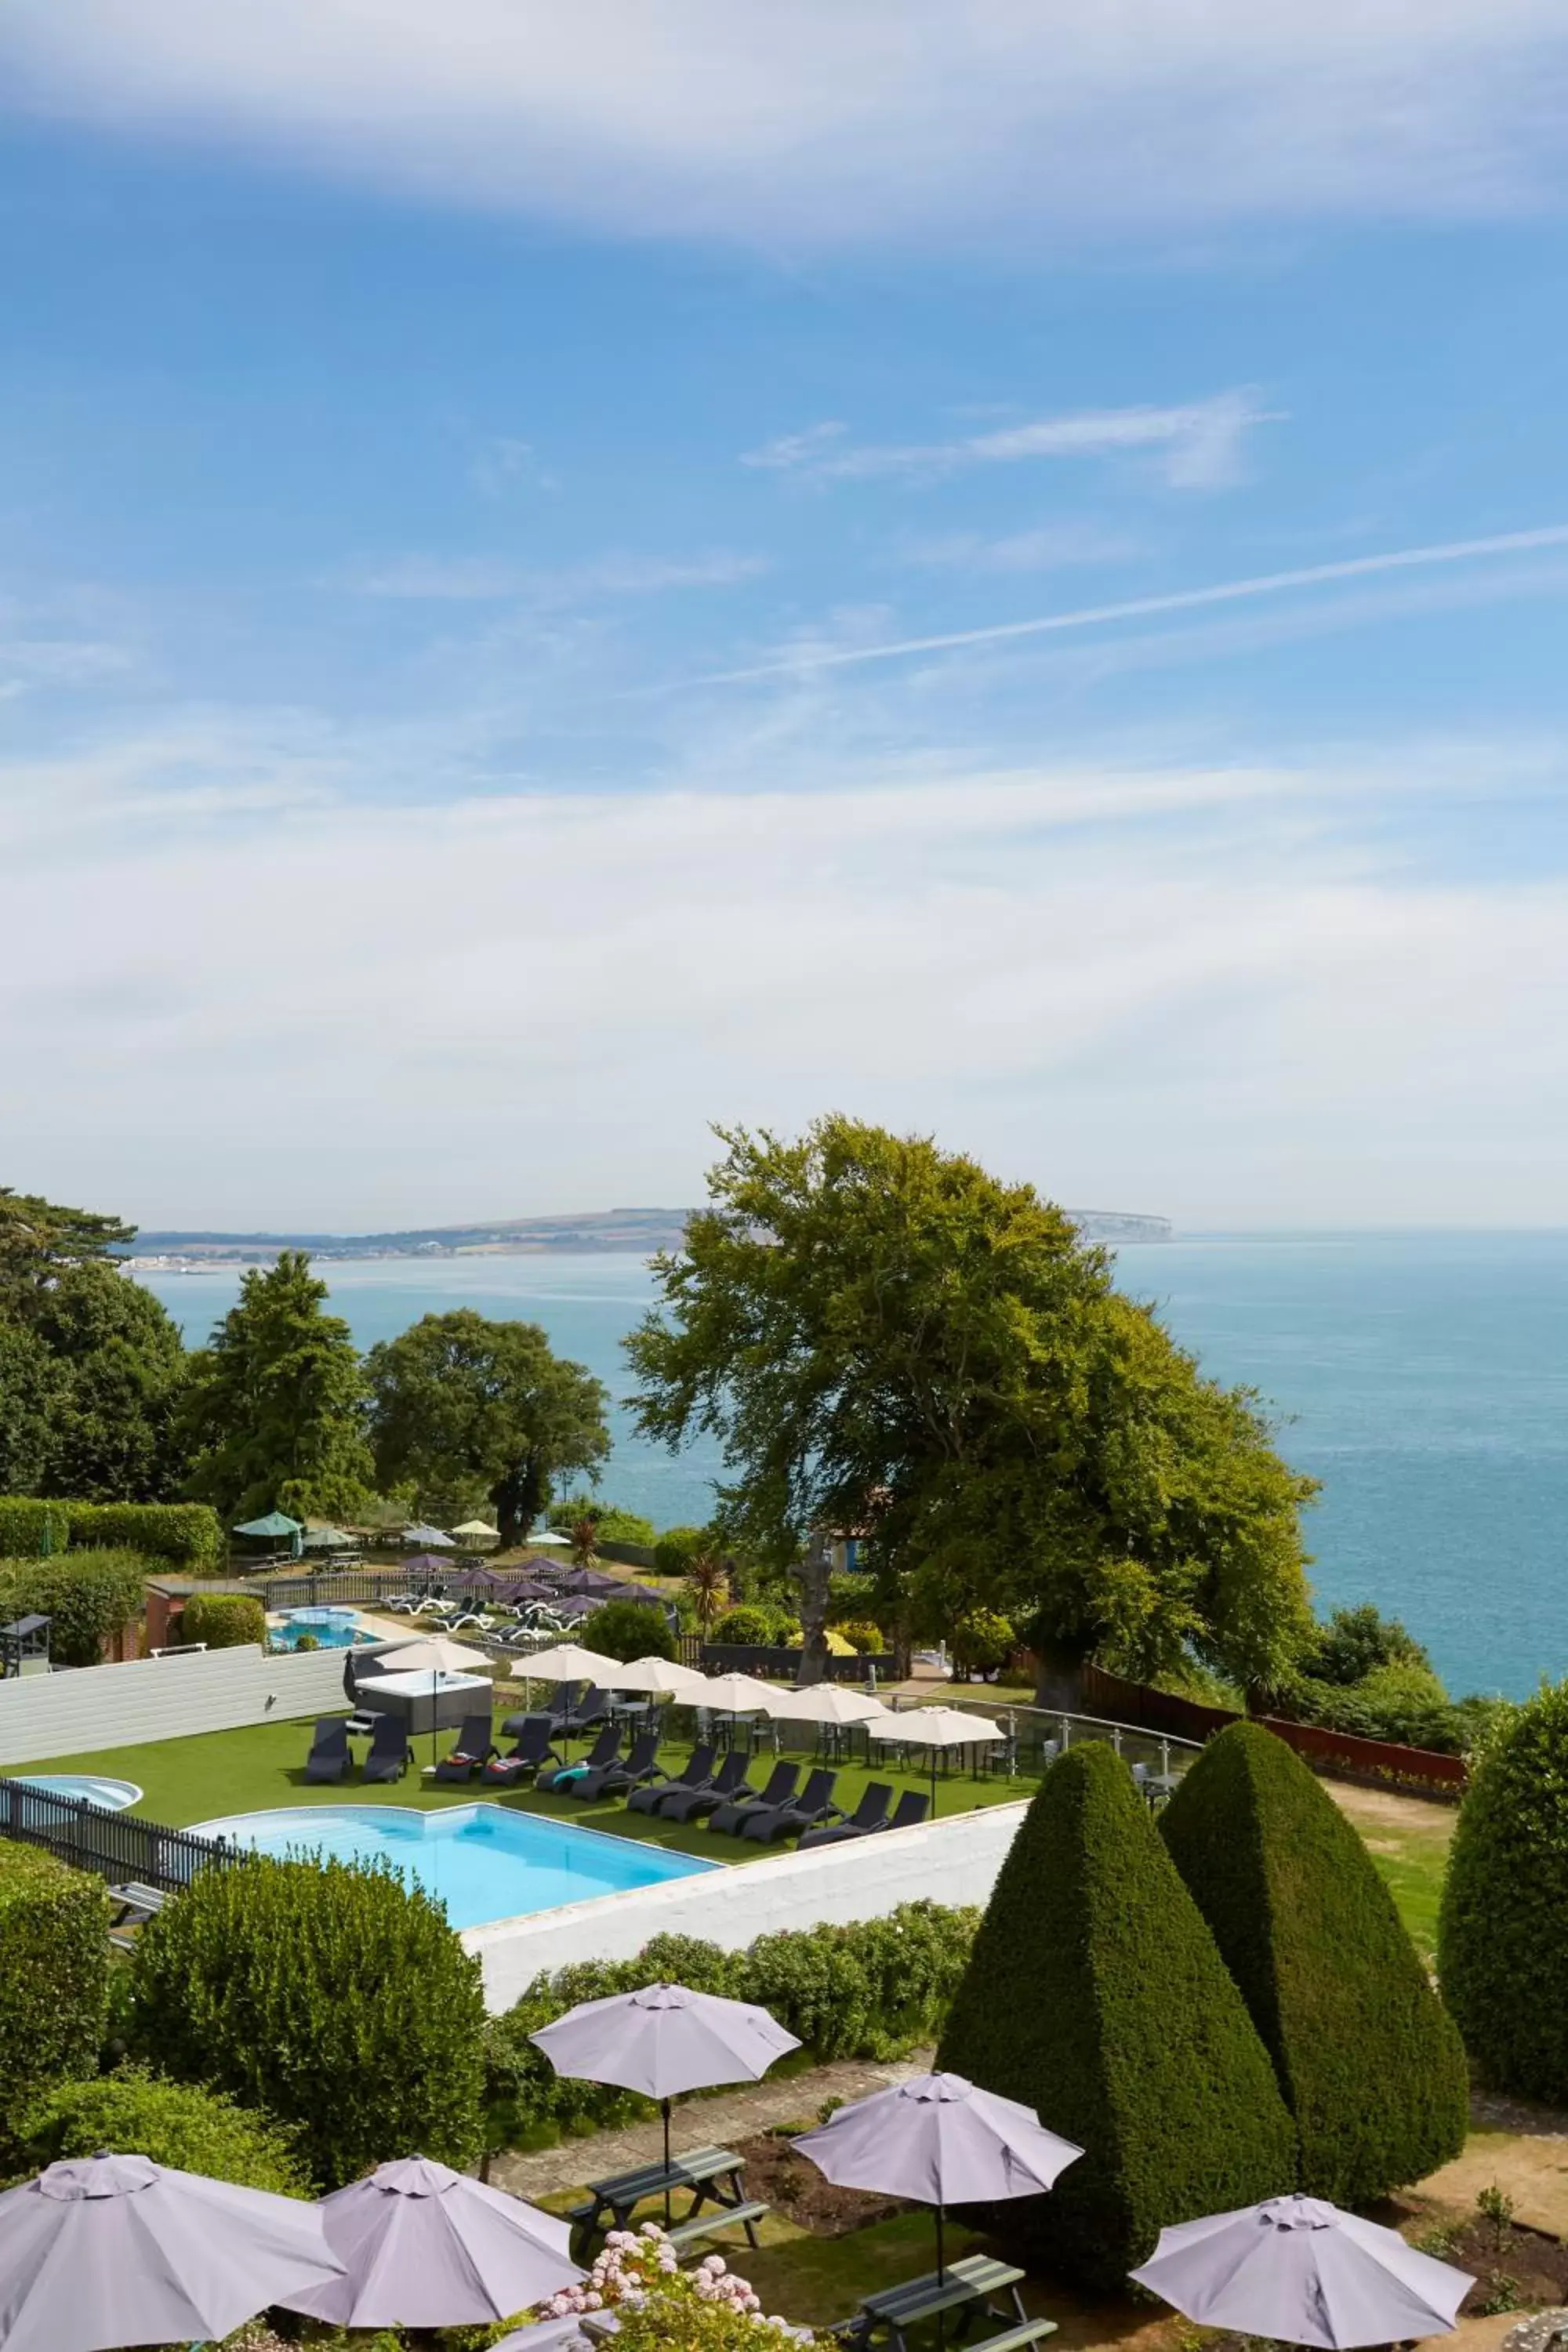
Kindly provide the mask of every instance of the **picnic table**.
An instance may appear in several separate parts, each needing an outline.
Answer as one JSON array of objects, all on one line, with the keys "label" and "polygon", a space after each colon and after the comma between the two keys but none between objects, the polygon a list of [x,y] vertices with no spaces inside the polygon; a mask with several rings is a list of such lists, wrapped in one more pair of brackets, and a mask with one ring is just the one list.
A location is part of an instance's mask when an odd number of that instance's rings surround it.
[{"label": "picnic table", "polygon": [[[1027,2318],[1019,2292],[1026,2272],[988,2255],[972,2255],[948,2264],[943,2269],[865,2296],[856,2315],[831,2331],[845,2346],[905,2352],[907,2332],[932,2319],[942,2319],[944,2339],[960,2343],[978,2319],[987,2317],[1005,2322],[1001,2333],[988,2336],[971,2347],[971,2352],[1022,2352],[1055,2332],[1055,2322]],[[994,2298],[1006,2297],[1000,2308]]]},{"label": "picnic table", "polygon": [[742,2225],[752,2246],[757,2246],[756,2221],[767,2212],[766,2204],[746,2199],[743,2181],[744,2159],[731,2150],[710,2146],[673,2158],[668,2168],[661,2159],[588,2185],[588,2197],[567,2213],[577,2252],[584,2256],[595,2238],[610,2229],[628,2229],[637,2208],[649,2200],[689,2191],[689,2202],[665,2232],[679,2248],[726,2227]]}]

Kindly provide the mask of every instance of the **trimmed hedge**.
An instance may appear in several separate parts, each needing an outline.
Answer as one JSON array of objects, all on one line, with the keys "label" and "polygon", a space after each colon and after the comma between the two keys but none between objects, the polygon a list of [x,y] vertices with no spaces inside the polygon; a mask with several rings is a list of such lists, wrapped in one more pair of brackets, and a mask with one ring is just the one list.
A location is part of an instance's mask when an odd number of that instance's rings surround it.
[{"label": "trimmed hedge", "polygon": [[677,1644],[662,1608],[647,1602],[611,1598],[594,1612],[587,1632],[598,1654],[623,1661],[648,1655],[672,1660],[677,1656]]},{"label": "trimmed hedge", "polygon": [[309,2196],[310,2187],[289,2134],[270,2119],[210,2090],[161,2080],[138,2066],[127,2066],[98,2079],[66,2083],[29,2106],[14,2123],[19,2153],[29,2172],[58,2160],[91,2156],[105,2148],[142,2155],[154,2162],[246,2187],[297,2197]]},{"label": "trimmed hedge", "polygon": [[1256,1725],[1234,1724],[1207,1745],[1161,1815],[1160,1831],[1267,2047],[1299,2135],[1299,2185],[1309,2194],[1357,2208],[1435,2170],[1463,2148],[1468,2120],[1468,2076],[1459,2034],[1436,1998],[1363,1840],[1305,1764],[1278,1737]]},{"label": "trimmed hedge", "polygon": [[1512,1713],[1475,1762],[1452,1842],[1439,1914],[1439,1980],[1470,2055],[1489,2085],[1559,2105],[1568,2103],[1568,1681],[1543,1685],[1537,1696]]},{"label": "trimmed hedge", "polygon": [[75,1668],[100,1664],[105,1644],[142,1612],[146,1564],[138,1553],[124,1550],[75,1551],[43,1559],[0,1559],[0,1617],[7,1620],[34,1612],[51,1617],[50,1649],[53,1663]]},{"label": "trimmed hedge", "polygon": [[1047,2126],[1085,2149],[1047,2196],[1006,2201],[985,2213],[986,2226],[1028,2258],[1100,2286],[1115,2287],[1152,2252],[1162,2226],[1248,2204],[1289,2188],[1295,2177],[1295,2134],[1265,2051],[1206,1927],[1173,1864],[1126,1766],[1106,1743],[1074,1747],[1047,1771],[1005,1861],[939,2047],[938,2064],[1036,2108]]},{"label": "trimmed hedge", "polygon": [[247,1856],[229,1866],[205,1871],[140,1932],[131,1961],[126,2036],[134,2054],[156,2063],[173,2078],[221,2091],[294,2128],[302,2159],[320,2188],[339,2188],[394,2153],[420,2152],[462,2169],[479,2155],[483,2137],[484,2011],[479,1959],[466,1953],[439,1906],[385,1870]]},{"label": "trimmed hedge", "polygon": [[72,1545],[128,1546],[171,1571],[196,1575],[219,1572],[226,1557],[226,1538],[217,1514],[209,1505],[198,1503],[160,1504],[70,1503],[66,1506],[69,1518]]},{"label": "trimmed hedge", "polygon": [[11,1496],[0,1496],[0,1559],[32,1559],[65,1550],[69,1538],[69,1517],[64,1504]]},{"label": "trimmed hedge", "polygon": [[252,1644],[265,1647],[267,1636],[266,1613],[260,1599],[253,1594],[195,1593],[186,1601],[181,1619],[180,1638],[186,1642],[205,1642],[211,1650]]},{"label": "trimmed hedge", "polygon": [[8,2116],[47,2084],[96,2071],[108,2016],[109,1899],[102,1880],[70,1868],[38,1848],[0,1841],[0,2114]]}]

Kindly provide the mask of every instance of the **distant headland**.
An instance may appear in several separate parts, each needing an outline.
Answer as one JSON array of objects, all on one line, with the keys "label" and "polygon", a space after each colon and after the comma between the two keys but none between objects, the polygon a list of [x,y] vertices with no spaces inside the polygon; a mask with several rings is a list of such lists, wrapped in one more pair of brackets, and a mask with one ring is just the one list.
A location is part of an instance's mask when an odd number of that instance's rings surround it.
[{"label": "distant headland", "polygon": [[[618,1252],[646,1255],[680,1247],[689,1209],[623,1208],[604,1212],[496,1221],[492,1223],[361,1234],[260,1232],[232,1234],[189,1230],[146,1230],[140,1232],[127,1263],[140,1268],[268,1264],[284,1249],[301,1249],[324,1261],[383,1258],[440,1258],[465,1255]],[[1068,1212],[1087,1238],[1108,1242],[1156,1242],[1171,1238],[1171,1221],[1147,1214],[1086,1210]]]}]

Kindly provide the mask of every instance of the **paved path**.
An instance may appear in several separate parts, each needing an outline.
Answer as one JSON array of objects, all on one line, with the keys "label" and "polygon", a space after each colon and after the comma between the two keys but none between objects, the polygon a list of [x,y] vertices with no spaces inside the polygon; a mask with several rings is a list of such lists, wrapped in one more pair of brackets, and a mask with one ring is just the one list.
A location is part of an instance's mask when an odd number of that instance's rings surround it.
[{"label": "paved path", "polygon": [[[674,2145],[727,2144],[786,2124],[810,2127],[826,2099],[856,2100],[929,2068],[932,2053],[925,2050],[892,2065],[844,2061],[782,2079],[719,2092],[678,2106],[673,2120]],[[527,2200],[583,2185],[588,2174],[600,2179],[659,2158],[663,2151],[662,2125],[658,2116],[620,2130],[569,2139],[552,2147],[530,2153],[508,2153],[493,2158],[489,2177],[494,2184]]]}]

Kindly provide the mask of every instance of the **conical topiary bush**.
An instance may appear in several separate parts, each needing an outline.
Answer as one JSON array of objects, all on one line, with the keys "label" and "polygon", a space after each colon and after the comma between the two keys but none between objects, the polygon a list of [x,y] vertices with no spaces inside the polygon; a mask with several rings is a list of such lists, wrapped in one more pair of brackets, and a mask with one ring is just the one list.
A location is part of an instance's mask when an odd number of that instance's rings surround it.
[{"label": "conical topiary bush", "polygon": [[1162,2226],[1250,2203],[1289,2188],[1295,2179],[1295,2137],[1267,2054],[1205,1924],[1171,1861],[1125,1764],[1102,1742],[1073,1748],[1048,1770],[1005,1861],[941,2042],[938,2063],[1036,2108],[1045,2125],[1086,2149],[1049,2195],[997,2205],[988,2222],[1024,2255],[1096,2284],[1114,2285],[1152,2252]]},{"label": "conical topiary bush", "polygon": [[1561,2105],[1568,2103],[1568,1681],[1547,1686],[1514,1713],[1475,1763],[1453,1841],[1439,1914],[1438,1966],[1444,1994],[1471,2055],[1488,2084]]},{"label": "conical topiary bush", "polygon": [[1463,2148],[1468,2121],[1468,2072],[1458,2030],[1439,2002],[1362,1839],[1305,1764],[1276,1736],[1256,1725],[1237,1723],[1211,1741],[1185,1776],[1159,1822],[1167,1847],[1209,1927],[1274,2064],[1282,2094],[1298,2126],[1300,2186],[1310,2194],[1353,2207],[1425,2176]]}]

